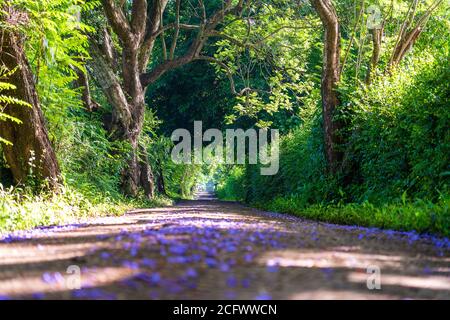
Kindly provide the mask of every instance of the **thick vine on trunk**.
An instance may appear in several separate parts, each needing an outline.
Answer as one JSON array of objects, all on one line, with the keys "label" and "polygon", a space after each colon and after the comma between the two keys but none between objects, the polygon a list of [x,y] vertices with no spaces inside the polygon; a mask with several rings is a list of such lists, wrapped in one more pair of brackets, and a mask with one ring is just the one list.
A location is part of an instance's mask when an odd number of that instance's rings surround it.
[{"label": "thick vine on trunk", "polygon": [[336,91],[336,86],[340,79],[340,38],[338,17],[331,1],[332,0],[311,0],[313,6],[319,15],[324,28],[324,43],[323,66],[321,85],[323,116],[324,139],[325,153],[329,169],[331,173],[336,173],[342,163],[343,153],[338,147],[342,142],[339,132],[342,127],[342,122],[336,119],[336,110],[339,105],[338,95]]},{"label": "thick vine on trunk", "polygon": [[4,155],[13,175],[14,181],[18,184],[27,184],[29,178],[32,177],[40,182],[47,181],[47,186],[54,190],[58,188],[60,177],[60,172],[56,156],[49,140],[44,118],[40,106],[31,70],[25,55],[23,44],[20,34],[12,31],[3,30],[0,52],[0,63],[10,70],[18,68],[7,81],[18,88],[7,93],[8,95],[29,103],[31,107],[12,105],[7,105],[4,112],[9,115],[22,120],[21,125],[7,120],[0,122],[0,135],[14,145],[3,146]]}]

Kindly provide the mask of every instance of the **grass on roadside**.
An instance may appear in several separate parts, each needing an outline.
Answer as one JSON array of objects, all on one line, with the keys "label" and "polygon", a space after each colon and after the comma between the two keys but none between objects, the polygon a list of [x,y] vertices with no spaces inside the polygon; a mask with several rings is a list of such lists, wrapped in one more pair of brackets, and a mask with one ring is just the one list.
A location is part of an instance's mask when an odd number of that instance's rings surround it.
[{"label": "grass on roadside", "polygon": [[320,204],[305,206],[304,201],[295,197],[282,197],[276,198],[268,203],[257,203],[253,205],[261,209],[291,214],[310,219],[338,224],[353,225],[368,227],[376,227],[386,229],[392,229],[402,231],[410,231],[414,230],[420,233],[429,233],[447,237],[450,236],[450,197],[442,197],[438,203],[434,203],[421,200],[410,203],[386,204],[376,205],[366,202],[359,204],[354,203],[334,205],[326,205]]},{"label": "grass on roadside", "polygon": [[137,208],[143,208],[163,206],[171,204],[171,200],[167,198],[159,197],[151,201],[143,199],[133,199],[120,196],[110,196],[103,194],[83,194],[73,188],[63,186],[58,194],[50,193],[37,195],[22,189],[13,188],[5,189],[0,183],[0,234],[18,230],[26,230],[41,226],[50,226],[76,222],[86,218],[104,216],[116,216],[124,214],[126,211]]}]

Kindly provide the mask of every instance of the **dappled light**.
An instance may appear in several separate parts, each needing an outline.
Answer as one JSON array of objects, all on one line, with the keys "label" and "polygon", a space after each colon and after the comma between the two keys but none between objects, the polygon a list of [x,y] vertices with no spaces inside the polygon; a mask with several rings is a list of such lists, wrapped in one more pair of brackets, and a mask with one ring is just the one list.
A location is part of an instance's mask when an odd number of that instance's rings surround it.
[{"label": "dappled light", "polygon": [[[12,298],[75,298],[110,299],[140,298],[231,299],[253,299],[260,295],[276,299],[308,299],[341,298],[347,299],[384,298],[396,299],[404,296],[420,298],[449,297],[450,291],[448,279],[449,247],[444,248],[444,257],[427,238],[418,237],[413,244],[401,233],[372,232],[370,240],[359,240],[360,233],[367,233],[369,229],[332,228],[332,226],[274,213],[258,211],[234,203],[215,201],[211,194],[199,193],[196,200],[184,201],[173,207],[132,211],[121,217],[100,218],[71,228],[56,230],[47,229],[31,239],[23,233],[15,238],[13,234],[0,243],[0,292]],[[366,269],[374,265],[381,269],[382,291],[376,292],[368,289],[366,283],[369,276]],[[80,267],[80,289],[68,290],[67,283],[71,276],[66,269],[74,265]]]},{"label": "dappled light", "polygon": [[[384,274],[382,280],[384,285],[389,286],[399,286],[409,288],[450,291],[450,281],[448,277],[438,276],[429,276],[425,275],[421,277],[407,276],[402,275]],[[365,282],[365,277],[360,274],[350,273],[349,276],[349,281],[356,282]]]},{"label": "dappled light", "polygon": [[[450,107],[450,25],[448,1],[440,0],[63,0],[0,0],[0,300],[50,300],[54,299],[109,300],[254,300],[250,306],[276,308],[279,304],[258,304],[255,300],[306,299],[450,299]],[[194,302],[165,310],[166,315],[206,318],[220,312]],[[229,304],[224,315],[242,315],[241,304]]]}]

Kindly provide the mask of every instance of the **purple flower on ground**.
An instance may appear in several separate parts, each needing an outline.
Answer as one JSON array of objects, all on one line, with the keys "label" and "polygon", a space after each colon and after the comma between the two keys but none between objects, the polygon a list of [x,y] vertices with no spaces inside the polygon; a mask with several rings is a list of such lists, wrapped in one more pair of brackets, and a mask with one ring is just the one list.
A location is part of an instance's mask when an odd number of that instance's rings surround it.
[{"label": "purple flower on ground", "polygon": [[237,249],[235,245],[227,245],[226,250],[228,252],[235,252]]},{"label": "purple flower on ground", "polygon": [[142,272],[140,273],[138,273],[133,276],[133,279],[138,280],[140,280],[148,282],[150,281],[150,277],[148,273]]},{"label": "purple flower on ground", "polygon": [[266,293],[262,293],[258,294],[255,298],[255,300],[271,300],[272,298],[270,294]]},{"label": "purple flower on ground", "polygon": [[150,299],[155,300],[159,299],[159,293],[155,291],[151,291],[149,295]]},{"label": "purple flower on ground", "polygon": [[124,279],[126,280],[122,280],[120,283],[125,286],[131,288],[136,289],[138,286],[136,282],[130,279]]},{"label": "purple flower on ground", "polygon": [[226,282],[226,283],[228,287],[232,287],[233,288],[237,286],[238,282],[236,277],[231,275],[227,277]]},{"label": "purple flower on ground", "polygon": [[229,264],[225,263],[221,263],[219,269],[221,270],[219,271],[225,272],[229,272],[231,269]]},{"label": "purple flower on ground", "polygon": [[193,278],[197,277],[198,275],[197,271],[193,268],[191,267],[187,269],[185,273],[186,277]]},{"label": "purple flower on ground", "polygon": [[152,269],[156,267],[156,261],[153,259],[147,258],[145,258],[141,260],[141,265],[145,267],[152,268]]},{"label": "purple flower on ground", "polygon": [[131,269],[139,269],[139,264],[137,262],[131,261],[124,261],[122,264],[123,267]]},{"label": "purple flower on ground", "polygon": [[225,294],[225,298],[231,300],[235,300],[237,296],[237,294],[235,292],[231,291],[227,291]]},{"label": "purple flower on ground", "polygon": [[162,284],[165,289],[171,294],[176,294],[182,291],[183,291],[183,287],[179,285],[179,284],[172,280],[167,280],[162,283]]},{"label": "purple flower on ground", "polygon": [[32,296],[33,299],[40,300],[45,298],[45,294],[43,293],[33,293]]},{"label": "purple flower on ground", "polygon": [[327,279],[330,279],[332,276],[334,272],[335,271],[331,268],[323,268],[321,269],[322,271],[325,275]]},{"label": "purple flower on ground", "polygon": [[117,298],[114,294],[106,292],[100,289],[92,289],[84,290],[86,289],[82,289],[78,290],[72,291],[72,297],[77,298],[95,299],[104,300],[113,300]]},{"label": "purple flower on ground", "polygon": [[432,270],[427,266],[423,269],[423,273],[426,274],[431,274],[432,272]]},{"label": "purple flower on ground", "polygon": [[202,257],[200,254],[194,254],[191,256],[191,260],[194,262],[197,262],[201,261]]},{"label": "purple flower on ground", "polygon": [[161,278],[160,274],[158,273],[152,273],[150,276],[150,281],[153,285],[157,285],[160,282]]},{"label": "purple flower on ground", "polygon": [[186,283],[186,287],[189,289],[193,290],[197,288],[197,284],[191,280],[190,280]]},{"label": "purple flower on ground", "polygon": [[111,254],[107,252],[102,252],[100,255],[101,259],[106,260],[110,258],[111,256]]},{"label": "purple flower on ground", "polygon": [[208,247],[205,251],[206,252],[206,256],[210,257],[214,257],[217,256],[217,250],[216,248],[212,248]]},{"label": "purple flower on ground", "polygon": [[130,255],[134,257],[138,254],[138,248],[136,247],[132,247],[130,250]]},{"label": "purple flower on ground", "polygon": [[251,283],[250,279],[245,278],[243,279],[242,279],[241,283],[244,288],[248,288],[250,285],[250,281]]},{"label": "purple flower on ground", "polygon": [[160,244],[165,245],[170,244],[170,240],[167,239],[162,236],[157,238],[159,239],[158,240]]},{"label": "purple flower on ground", "polygon": [[412,233],[409,237],[408,242],[409,245],[413,244],[415,241],[419,240],[420,237],[416,234]]},{"label": "purple flower on ground", "polygon": [[279,265],[277,264],[269,264],[266,269],[267,271],[272,273],[280,271],[279,270]]},{"label": "purple flower on ground", "polygon": [[275,240],[271,240],[270,243],[269,243],[272,248],[278,248],[280,247],[280,243],[279,242]]},{"label": "purple flower on ground", "polygon": [[236,259],[232,258],[229,258],[227,261],[227,262],[230,266],[231,267],[236,265]]},{"label": "purple flower on ground", "polygon": [[183,264],[188,262],[188,259],[186,257],[182,256],[170,256],[172,257],[168,257],[167,260],[168,263],[174,263]]},{"label": "purple flower on ground", "polygon": [[217,262],[214,258],[210,258],[209,257],[205,258],[205,263],[206,263],[208,267],[213,268],[217,266]]},{"label": "purple flower on ground", "polygon": [[169,248],[169,252],[173,254],[182,255],[183,255],[187,252],[188,248],[188,246],[186,245],[182,245],[183,244],[179,245],[173,245]]},{"label": "purple flower on ground", "polygon": [[50,273],[52,272],[45,272],[41,277],[44,282],[48,284],[50,284],[62,282],[64,281],[64,277],[58,272]]},{"label": "purple flower on ground", "polygon": [[253,260],[253,254],[249,253],[246,253],[244,256],[244,261],[249,263],[250,262],[254,261]]}]

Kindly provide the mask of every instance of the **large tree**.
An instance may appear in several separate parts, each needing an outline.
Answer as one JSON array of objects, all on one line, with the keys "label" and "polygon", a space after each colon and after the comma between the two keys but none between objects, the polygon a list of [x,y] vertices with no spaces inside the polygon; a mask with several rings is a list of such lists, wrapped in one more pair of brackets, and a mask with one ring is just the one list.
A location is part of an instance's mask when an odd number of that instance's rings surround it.
[{"label": "large tree", "polygon": [[340,38],[339,21],[334,7],[331,0],[311,0],[313,6],[320,17],[324,28],[323,72],[322,73],[321,87],[324,134],[324,146],[326,158],[328,162],[329,168],[332,173],[336,172],[339,168],[343,157],[343,152],[339,149],[339,145],[342,141],[339,132],[342,126],[342,122],[336,119],[336,110],[339,105],[338,94],[336,90],[337,85],[340,79]]},{"label": "large tree", "polygon": [[[194,61],[203,59],[202,50],[208,38],[217,34],[217,30],[227,15],[240,15],[248,2],[244,0],[234,1],[230,0],[216,1],[207,5],[201,0],[197,2],[190,21],[195,21],[195,24],[182,23],[180,13],[183,7],[193,5],[181,0],[172,1],[164,0],[137,0],[129,1],[101,0],[107,24],[99,37],[91,37],[91,57],[90,68],[93,76],[107,98],[112,108],[112,112],[108,126],[113,138],[128,141],[132,148],[127,167],[123,170],[122,179],[123,190],[127,195],[136,196],[142,186],[148,198],[153,196],[153,179],[151,169],[144,152],[140,152],[138,140],[141,133],[144,119],[146,88],[154,83],[165,73]],[[161,60],[153,54],[155,43],[160,38],[163,55]],[[174,21],[164,26],[164,17],[170,7]],[[185,40],[181,50],[177,50],[177,45],[181,38]],[[167,34],[171,35],[170,48],[166,46]],[[182,38],[180,33],[188,31]],[[113,39],[118,39],[118,43],[113,43]]]},{"label": "large tree", "polygon": [[6,80],[16,88],[7,93],[10,97],[26,102],[29,106],[25,106],[9,103],[4,107],[3,112],[11,117],[19,119],[21,123],[13,121],[0,121],[0,136],[11,143],[2,147],[7,162],[11,170],[14,179],[17,184],[25,184],[30,177],[42,182],[46,181],[47,186],[52,189],[57,189],[60,178],[60,172],[56,157],[48,137],[48,133],[36,90],[32,72],[24,51],[23,35],[15,29],[14,25],[23,15],[10,7],[5,9],[2,19],[8,22],[10,27],[1,30],[0,64],[12,73]]}]

